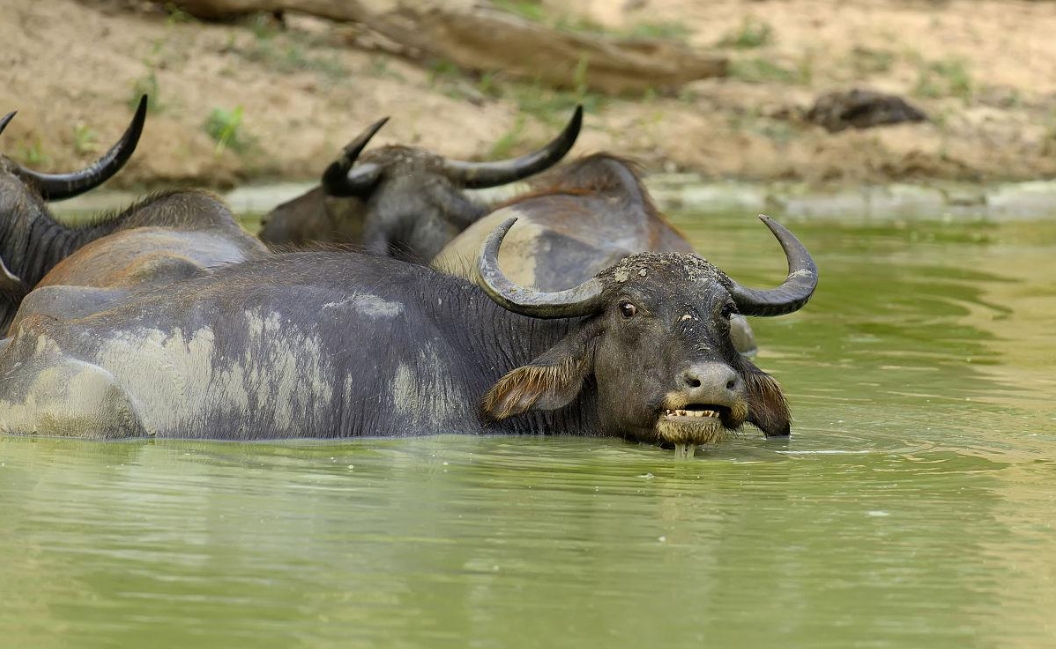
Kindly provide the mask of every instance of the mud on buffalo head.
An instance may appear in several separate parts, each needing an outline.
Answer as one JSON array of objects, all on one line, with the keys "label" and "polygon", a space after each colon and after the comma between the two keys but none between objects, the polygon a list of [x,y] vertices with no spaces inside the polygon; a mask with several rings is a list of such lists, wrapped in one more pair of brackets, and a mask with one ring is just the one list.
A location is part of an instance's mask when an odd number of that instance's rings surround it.
[{"label": "mud on buffalo head", "polygon": [[596,387],[597,413],[602,433],[656,443],[697,445],[715,441],[749,421],[771,437],[790,433],[790,416],[785,399],[777,382],[735,351],[730,335],[730,315],[773,316],[794,312],[807,303],[818,283],[817,269],[807,250],[788,230],[768,217],[760,216],[783,246],[790,270],[782,286],[769,290],[746,289],[701,257],[680,253],[639,253],[624,260],[576,288],[548,294],[515,285],[504,276],[497,264],[498,245],[516,219],[508,220],[494,232],[484,246],[478,266],[482,282],[492,299],[511,311],[539,318],[584,317],[579,326],[551,349],[528,364],[506,374],[484,397],[483,414],[495,422],[533,409],[553,410],[571,403],[589,381]]},{"label": "mud on buffalo head", "polygon": [[523,179],[556,164],[574,146],[582,121],[582,107],[577,107],[572,119],[559,136],[539,150],[512,160],[473,163],[448,159],[423,149],[399,145],[390,145],[363,153],[367,144],[388,119],[383,119],[370,126],[345,147],[342,155],[325,170],[320,187],[279,206],[264,218],[260,238],[267,243],[300,245],[313,242],[362,244],[369,252],[427,262],[451,239],[486,213],[486,209],[466,198],[461,190],[499,186]]},{"label": "mud on buffalo head", "polygon": [[[46,272],[49,263],[53,265],[58,260],[46,258],[48,245],[60,228],[52,218],[45,205],[45,201],[58,201],[75,197],[100,185],[118,172],[133,154],[143,129],[147,110],[147,96],[143,95],[130,124],[118,142],[94,163],[79,171],[60,174],[46,174],[29,169],[0,154],[0,322],[5,312],[17,307],[18,302]],[[0,134],[15,117],[14,111],[0,119]]]}]

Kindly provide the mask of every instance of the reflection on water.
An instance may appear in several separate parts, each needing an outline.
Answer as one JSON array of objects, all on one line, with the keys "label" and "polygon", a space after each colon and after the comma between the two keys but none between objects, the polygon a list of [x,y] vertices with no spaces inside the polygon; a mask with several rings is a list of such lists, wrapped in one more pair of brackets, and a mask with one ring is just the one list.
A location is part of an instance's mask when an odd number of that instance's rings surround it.
[{"label": "reflection on water", "polygon": [[[1056,536],[1051,526],[1056,504],[1056,406],[1052,405],[1056,321],[1056,227],[1042,224],[870,226],[791,223],[818,258],[823,283],[810,307],[795,316],[753,322],[763,347],[757,362],[783,381],[796,418],[791,441],[767,442],[754,429],[689,461],[675,461],[671,453],[612,440],[447,437],[412,440],[365,440],[346,444],[86,443],[45,439],[0,439],[0,588],[0,646],[25,647],[652,647],[1045,647],[1056,642],[1051,613],[1056,601]],[[754,218],[679,219],[705,254],[745,284],[770,285],[784,274],[779,248]]]}]

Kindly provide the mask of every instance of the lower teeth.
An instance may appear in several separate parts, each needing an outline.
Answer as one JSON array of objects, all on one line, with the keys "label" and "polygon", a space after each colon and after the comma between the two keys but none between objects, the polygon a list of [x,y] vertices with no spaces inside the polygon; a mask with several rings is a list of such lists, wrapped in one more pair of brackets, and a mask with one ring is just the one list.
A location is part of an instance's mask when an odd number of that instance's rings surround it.
[{"label": "lower teeth", "polygon": [[684,410],[668,410],[664,413],[668,416],[688,417],[711,418],[718,417],[718,412],[711,410],[694,410],[690,411]]}]

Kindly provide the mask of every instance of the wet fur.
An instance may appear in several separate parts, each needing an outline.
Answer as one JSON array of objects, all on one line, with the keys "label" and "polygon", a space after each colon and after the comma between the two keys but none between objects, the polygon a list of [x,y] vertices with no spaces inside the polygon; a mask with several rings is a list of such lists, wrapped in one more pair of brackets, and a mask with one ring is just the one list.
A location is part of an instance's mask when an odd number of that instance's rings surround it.
[{"label": "wet fur", "polygon": [[791,416],[787,401],[777,381],[767,374],[752,365],[747,369],[740,372],[745,384],[745,389],[748,405],[748,420],[762,430],[768,436],[786,436],[790,434]]},{"label": "wet fur", "polygon": [[578,359],[566,358],[560,364],[544,366],[529,365],[518,368],[507,374],[488,391],[483,400],[482,414],[485,421],[499,421],[535,408],[547,410],[565,405],[569,400],[551,398],[551,396],[567,392],[576,384],[573,398],[578,394],[582,379],[582,362]]},{"label": "wet fur", "polygon": [[592,361],[593,347],[591,343],[600,330],[597,322],[586,325],[578,331],[572,333],[529,364],[512,370],[500,379],[485,395],[481,408],[482,418],[487,422],[500,421],[533,409],[544,410],[553,410],[567,405],[579,396],[585,380],[593,371]]}]

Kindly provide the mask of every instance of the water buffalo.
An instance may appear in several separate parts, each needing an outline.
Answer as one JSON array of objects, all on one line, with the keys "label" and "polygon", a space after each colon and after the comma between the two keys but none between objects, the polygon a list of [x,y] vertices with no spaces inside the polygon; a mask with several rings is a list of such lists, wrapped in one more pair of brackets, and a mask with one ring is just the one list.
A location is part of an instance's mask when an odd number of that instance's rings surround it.
[{"label": "water buffalo", "polygon": [[[110,224],[103,222],[82,227],[69,227],[53,218],[44,202],[71,198],[100,185],[119,171],[131,156],[142,132],[146,114],[147,100],[143,97],[128,128],[118,142],[93,164],[81,171],[65,174],[45,174],[28,169],[0,154],[0,325],[6,329],[22,297],[59,261],[85,243],[109,231]],[[13,111],[0,120],[0,134],[15,116]]]},{"label": "water buffalo", "polygon": [[63,318],[83,317],[102,310],[133,293],[156,289],[176,281],[212,272],[216,268],[270,253],[266,247],[242,228],[224,203],[206,192],[185,190],[152,195],[106,221],[114,226],[114,231],[86,244],[55,265],[22,300],[9,327],[13,331],[24,318],[37,314]]},{"label": "water buffalo", "polygon": [[[632,162],[606,152],[585,157],[534,179],[531,190],[512,199],[466,229],[439,253],[431,265],[439,270],[469,278],[475,277],[475,260],[482,243],[496,226],[512,216],[519,220],[505,240],[499,262],[506,274],[517,283],[546,291],[557,291],[577,285],[634,253],[647,251],[694,253],[693,248],[656,208],[642,180],[639,168]],[[744,317],[737,315],[732,318],[732,333],[736,349],[751,356],[756,350],[753,332]]]},{"label": "water buffalo", "polygon": [[544,292],[517,286],[498,269],[498,249],[513,220],[505,222],[489,239],[479,261],[484,289],[463,279],[389,258],[341,252],[306,252],[267,256],[175,284],[86,318],[63,320],[38,314],[24,319],[0,356],[0,432],[113,438],[141,436],[236,439],[423,435],[439,433],[520,433],[618,436],[652,443],[702,445],[750,421],[770,437],[789,434],[789,409],[777,383],[733,350],[728,319],[736,312],[770,317],[795,311],[805,304],[817,285],[817,270],[808,252],[790,231],[763,217],[785,250],[790,272],[779,289],[759,290],[743,287],[700,257],[679,253],[638,253],[568,291]]},{"label": "water buffalo", "polygon": [[420,148],[392,145],[362,153],[369,140],[386,122],[387,118],[372,125],[345,147],[343,155],[326,169],[320,186],[276,208],[264,218],[260,238],[270,245],[283,244],[302,245],[314,242],[355,244],[375,253],[426,263],[452,238],[487,212],[488,208],[468,199],[461,190],[499,186],[523,179],[555,164],[572,148],[578,135],[582,120],[582,107],[577,107],[571,120],[559,136],[540,150],[512,160],[474,163],[447,159]]},{"label": "water buffalo", "polygon": [[[0,327],[6,332],[18,314],[19,318],[39,312],[70,317],[96,311],[136,287],[188,277],[212,267],[235,262],[266,252],[266,248],[237,224],[227,207],[213,196],[192,190],[155,194],[121,212],[98,216],[85,226],[69,226],[53,218],[44,201],[69,198],[97,186],[116,173],[130,157],[143,129],[148,99],[144,96],[125,135],[96,163],[79,173],[45,176],[0,156],[0,291]],[[13,113],[0,121],[0,131],[11,120]]]}]

